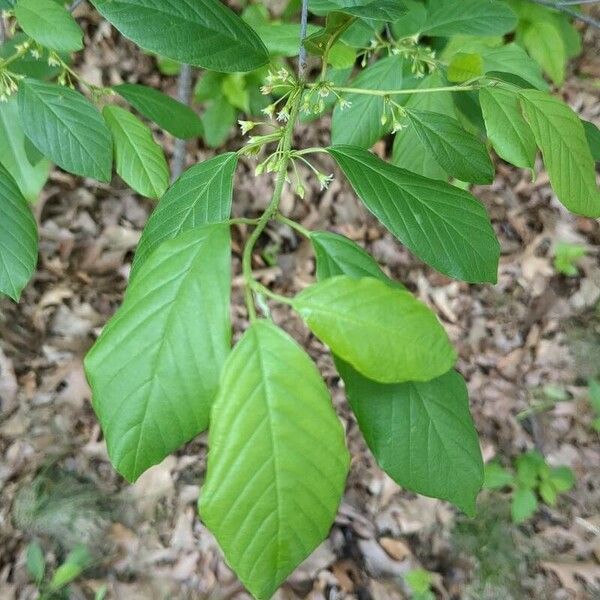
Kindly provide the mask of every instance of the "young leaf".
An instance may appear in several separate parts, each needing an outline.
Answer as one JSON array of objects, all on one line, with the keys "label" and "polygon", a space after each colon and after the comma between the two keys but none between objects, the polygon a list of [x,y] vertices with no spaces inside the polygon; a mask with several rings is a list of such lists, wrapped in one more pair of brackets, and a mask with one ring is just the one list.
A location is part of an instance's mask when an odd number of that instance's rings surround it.
[{"label": "young leaf", "polygon": [[112,133],[114,144],[114,152],[117,172],[127,184],[140,194],[150,198],[156,199],[161,197],[169,186],[169,169],[164,154],[160,145],[156,143],[149,128],[128,111],[116,106],[104,106],[103,115]]},{"label": "young leaf", "polygon": [[38,236],[36,222],[26,201],[19,189],[16,182],[7,170],[0,163],[0,294],[5,294],[17,302],[23,289],[35,271],[38,251]]},{"label": "young leaf", "polygon": [[388,278],[374,259],[362,248],[351,240],[341,235],[320,231],[311,232],[311,240],[315,252],[317,276],[320,281],[338,275],[347,275],[356,279],[367,277],[373,277],[387,283],[394,283],[400,286]]},{"label": "young leaf", "polygon": [[496,76],[500,78],[523,87],[534,87],[541,90],[548,90],[548,85],[542,76],[540,68],[537,62],[530,57],[522,48],[515,43],[511,43],[497,48],[488,48],[483,53],[485,74],[492,76]]},{"label": "young leaf", "polygon": [[19,86],[18,100],[21,119],[25,133],[39,151],[65,170],[78,175],[91,177],[106,182],[111,180],[112,153],[112,140],[111,135],[102,117],[94,107],[84,96],[69,88],[32,79],[24,79]]},{"label": "young leaf", "polygon": [[210,407],[216,394],[221,370],[230,348],[231,329],[229,313],[230,291],[230,237],[228,224],[214,224],[197,228],[163,244],[147,261],[129,287],[124,303],[105,328],[85,360],[85,368],[93,393],[92,403],[102,426],[112,464],[129,481],[134,481],[149,467],[162,461],[166,456],[207,427]]},{"label": "young leaf", "polygon": [[500,489],[512,484],[514,480],[513,475],[496,462],[493,462],[486,465],[484,470],[485,476],[483,486],[486,489]]},{"label": "young leaf", "polygon": [[596,185],[595,166],[581,121],[571,109],[560,100],[544,92],[529,90],[520,92],[521,103],[525,117],[533,132],[536,142],[542,153],[545,165],[553,188],[560,201],[571,211],[577,214],[595,218],[600,217],[600,191]]},{"label": "young leaf", "polygon": [[5,102],[0,102],[0,140],[4,140],[0,147],[0,162],[14,178],[22,193],[29,202],[36,201],[42,188],[47,180],[50,169],[49,161],[42,159],[33,166],[29,160],[27,146],[33,145],[25,136],[21,122],[16,98],[12,97]]},{"label": "young leaf", "polygon": [[[394,141],[392,162],[398,166],[429,178],[447,180],[448,175],[423,144],[418,136],[415,128],[408,126],[408,119],[405,127],[396,134]],[[419,93],[412,95],[406,104],[407,110],[414,110],[429,111],[455,118],[456,112],[451,92],[438,92],[436,93]],[[435,73],[422,80],[418,87],[423,89],[443,86],[444,82],[439,73]]]},{"label": "young leaf", "polygon": [[332,407],[329,394],[316,368],[304,351],[285,333],[266,320],[251,325],[227,360],[218,396],[212,409],[206,481],[199,502],[200,515],[217,539],[230,565],[256,599],[268,600],[281,583],[327,536],[341,499],[349,464],[343,429]]},{"label": "young leaf", "polygon": [[533,516],[537,509],[538,503],[535,493],[529,489],[517,489],[514,494],[511,503],[511,514],[513,522],[517,523],[521,523]]},{"label": "young leaf", "polygon": [[136,84],[122,84],[112,88],[141,114],[154,122],[177,138],[188,139],[202,135],[203,131],[202,121],[198,115],[189,107],[159,91],[152,88]]},{"label": "young leaf", "polygon": [[81,50],[83,46],[83,33],[75,20],[64,7],[52,0],[18,0],[15,7],[15,15],[19,24],[23,31],[39,44],[57,52],[69,52]]},{"label": "young leaf", "polygon": [[423,383],[411,382],[388,385],[377,383],[361,376],[348,364],[338,359],[336,365],[345,384],[349,401],[367,443],[381,468],[401,486],[418,493],[452,502],[470,516],[474,516],[476,498],[483,484],[483,464],[478,438],[469,409],[468,392],[463,378],[452,370],[437,378]]},{"label": "young leaf", "polygon": [[[341,108],[341,103],[337,104],[333,114],[332,129],[332,140],[334,144],[349,144],[369,148],[387,132],[391,130],[391,123],[382,124],[381,118],[384,111],[384,98],[379,96],[355,94],[348,94],[344,98],[351,105],[345,108]],[[408,86],[410,81],[415,80],[409,68],[401,56],[392,55],[377,62],[363,71],[352,83],[352,87],[381,90],[399,90]],[[399,96],[395,99],[400,103],[407,100],[407,96]]]},{"label": "young leaf", "polygon": [[417,256],[444,274],[470,282],[496,282],[500,248],[484,207],[469,193],[443,182],[432,180],[386,163],[365,150],[349,146],[335,146],[328,149],[368,209],[403,243]]},{"label": "young leaf", "polygon": [[195,165],[184,172],[163,196],[146,224],[133,261],[131,279],[136,276],[142,265],[155,250],[165,241],[176,237],[183,232],[205,224],[222,222],[230,218],[233,188],[233,178],[238,159],[236,153],[226,153]]},{"label": "young leaf", "polygon": [[172,0],[165,2],[154,0],[91,0],[97,10],[125,36],[144,49],[167,57],[182,63],[187,63],[207,69],[224,72],[250,71],[268,63],[268,52],[257,34],[243,21],[219,0]]},{"label": "young leaf", "polygon": [[430,0],[428,4],[427,19],[420,33],[432,36],[439,36],[446,37],[457,34],[480,35],[501,35],[513,30],[517,24],[517,16],[505,3],[494,0],[462,0],[459,8],[454,0]]},{"label": "young leaf", "polygon": [[387,383],[411,381],[428,381],[448,371],[455,364],[456,354],[443,328],[432,311],[408,292],[370,277],[357,280],[344,274],[313,285],[298,294],[293,302],[293,307],[300,314],[314,334],[330,347],[333,353],[348,362],[362,374],[376,381]]},{"label": "young leaf", "polygon": [[425,147],[448,174],[463,181],[478,183],[491,183],[494,178],[494,169],[485,146],[476,136],[466,131],[457,120],[446,115],[427,111],[418,111],[410,109],[407,114],[421,141]]},{"label": "young leaf", "polygon": [[533,169],[535,165],[535,159],[537,152],[536,142],[531,129],[523,117],[518,95],[500,87],[482,89],[478,94],[488,136],[499,156],[517,167]]}]

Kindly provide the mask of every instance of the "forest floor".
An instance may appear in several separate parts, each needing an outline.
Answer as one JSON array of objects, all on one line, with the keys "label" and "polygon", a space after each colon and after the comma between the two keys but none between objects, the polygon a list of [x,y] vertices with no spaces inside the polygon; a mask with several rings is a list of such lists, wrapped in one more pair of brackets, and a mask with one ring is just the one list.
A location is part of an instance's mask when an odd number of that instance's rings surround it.
[{"label": "forest floor", "polygon": [[[284,195],[282,209],[309,227],[341,232],[367,247],[390,274],[403,282],[438,313],[460,353],[459,368],[468,381],[473,412],[486,462],[497,457],[506,465],[526,450],[538,448],[551,466],[565,465],[574,470],[578,483],[553,507],[543,506],[532,519],[517,527],[510,521],[509,492],[482,492],[477,519],[469,520],[446,503],[403,491],[375,465],[348,410],[340,382],[327,352],[286,309],[274,309],[273,318],[304,344],[325,374],[348,433],[353,460],[345,497],[330,537],[278,592],[277,600],[323,599],[394,600],[410,597],[403,576],[419,567],[431,572],[436,595],[443,599],[543,599],[600,598],[600,446],[588,397],[587,378],[600,376],[600,222],[571,216],[555,200],[542,172],[534,183],[528,174],[497,161],[498,178],[492,186],[473,189],[487,207],[503,248],[498,285],[470,285],[449,280],[417,261],[368,215],[339,176],[324,193],[307,176],[305,200]],[[197,518],[196,505],[205,471],[206,441],[204,434],[142,476],[135,485],[127,485],[110,466],[82,368],[82,357],[122,299],[133,253],[153,204],[136,196],[117,180],[110,186],[75,178],[55,169],[35,209],[41,232],[40,269],[18,305],[0,300],[0,600],[36,597],[25,567],[26,546],[33,538],[40,541],[51,566],[76,544],[86,544],[95,562],[73,587],[73,598],[90,598],[106,583],[109,599],[248,599],[225,563],[213,537]],[[140,81],[175,94],[176,79],[158,75],[154,62],[89,16],[90,42],[79,66],[88,80],[111,84]],[[254,263],[262,282],[287,295],[305,287],[313,279],[314,263],[309,246],[283,225],[271,226],[262,248],[265,261]],[[600,35],[587,31],[584,54],[573,63],[562,95],[583,117],[600,125]],[[271,184],[269,177],[253,178],[254,164],[243,159],[236,178],[234,216],[255,216],[266,206]],[[561,276],[552,265],[556,245],[563,242],[585,246],[576,277]],[[308,147],[328,142],[329,120],[300,125],[296,139]],[[239,277],[235,276],[233,318],[237,336],[246,325]],[[240,249],[246,230],[234,228],[234,267],[239,275]],[[189,164],[213,155],[200,143],[190,147]],[[239,149],[242,139],[234,134],[227,147]],[[170,152],[173,142],[165,136],[164,144]]]}]

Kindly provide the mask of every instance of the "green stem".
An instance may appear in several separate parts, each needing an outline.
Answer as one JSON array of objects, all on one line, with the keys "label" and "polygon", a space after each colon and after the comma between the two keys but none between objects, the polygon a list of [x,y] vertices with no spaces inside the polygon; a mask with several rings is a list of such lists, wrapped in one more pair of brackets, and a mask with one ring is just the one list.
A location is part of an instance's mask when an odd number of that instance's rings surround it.
[{"label": "green stem", "polygon": [[281,159],[278,170],[273,194],[269,205],[259,220],[255,229],[245,245],[242,262],[245,285],[245,301],[247,306],[249,318],[251,322],[256,320],[256,309],[252,293],[256,286],[252,272],[252,257],[255,245],[269,223],[277,213],[285,183],[290,159],[294,128],[299,114],[301,100],[304,89],[304,85],[299,85],[290,99],[291,110],[289,119],[286,125],[281,143]]},{"label": "green stem", "polygon": [[280,213],[278,213],[275,218],[278,221],[286,225],[295,230],[305,237],[307,238],[311,238],[311,232],[298,223],[286,217]]},{"label": "green stem", "polygon": [[256,291],[280,303],[288,305],[292,305],[293,301],[292,299],[282,295],[273,292],[268,288],[260,283],[254,280],[252,284],[252,288]]},{"label": "green stem", "polygon": [[[345,87],[338,87],[336,86],[331,88],[334,92],[343,93],[379,96],[383,96],[406,95],[424,93],[449,92],[457,92],[474,90],[479,89],[484,86],[478,85],[470,85],[466,86],[448,86],[432,88],[420,88],[396,90],[381,90]],[[316,84],[310,84],[309,88],[312,87]]]},{"label": "green stem", "polygon": [[319,153],[323,153],[327,154],[328,153],[326,149],[318,147],[312,147],[301,150],[295,151],[293,153],[294,158],[295,157],[300,157],[305,155]]},{"label": "green stem", "polygon": [[259,223],[259,219],[245,218],[233,218],[226,221],[230,225],[238,225],[242,224],[249,225],[256,225]]}]

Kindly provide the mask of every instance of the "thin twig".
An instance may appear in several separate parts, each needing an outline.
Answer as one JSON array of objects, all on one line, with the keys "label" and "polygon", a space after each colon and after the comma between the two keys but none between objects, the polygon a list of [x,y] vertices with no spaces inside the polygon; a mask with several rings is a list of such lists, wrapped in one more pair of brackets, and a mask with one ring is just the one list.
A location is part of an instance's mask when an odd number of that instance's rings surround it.
[{"label": "thin twig", "polygon": [[302,82],[304,79],[307,66],[307,54],[305,46],[305,41],[307,33],[308,15],[308,0],[302,0],[301,17],[300,43],[299,56],[299,64],[298,68],[299,78]]},{"label": "thin twig", "polygon": [[[178,97],[179,101],[187,106],[190,102],[192,89],[192,66],[183,63],[178,81]],[[179,177],[184,170],[187,151],[187,141],[183,139],[176,139],[175,144],[172,166],[172,179],[173,181]]]},{"label": "thin twig", "polygon": [[564,3],[554,2],[550,0],[529,0],[532,2],[546,7],[551,8],[568,15],[587,24],[600,29],[600,21],[592,17],[569,8]]}]

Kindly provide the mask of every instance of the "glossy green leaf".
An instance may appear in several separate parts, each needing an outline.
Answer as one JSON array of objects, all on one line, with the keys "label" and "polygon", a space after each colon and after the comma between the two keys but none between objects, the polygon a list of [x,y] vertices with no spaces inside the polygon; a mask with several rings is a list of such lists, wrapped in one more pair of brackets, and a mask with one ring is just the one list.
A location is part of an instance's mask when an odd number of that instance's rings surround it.
[{"label": "glossy green leaf", "polygon": [[321,231],[311,232],[310,238],[315,252],[317,276],[320,280],[329,278],[339,275],[347,275],[356,279],[367,277],[374,277],[386,283],[392,282],[382,270],[375,260],[361,247],[350,239],[338,234]]},{"label": "glossy green leaf", "polygon": [[564,42],[560,32],[551,21],[544,21],[528,23],[523,29],[522,36],[522,41],[527,50],[536,61],[541,65],[543,69],[554,82],[557,85],[562,85],[565,77],[567,56]]},{"label": "glossy green leaf", "polygon": [[474,135],[464,129],[457,120],[446,115],[428,111],[419,111],[411,109],[407,113],[410,121],[425,148],[430,152],[441,167],[451,176],[461,180],[476,183],[491,183],[494,178],[494,169],[485,145]]},{"label": "glossy green leaf", "polygon": [[465,82],[469,80],[480,76],[484,74],[484,61],[482,56],[476,53],[471,53],[459,52],[453,56],[448,66],[448,80],[452,82]]},{"label": "glossy green leaf", "polygon": [[401,486],[418,493],[450,501],[471,516],[475,515],[475,502],[483,483],[483,464],[478,438],[469,409],[468,394],[464,379],[453,370],[431,381],[420,383],[414,382],[386,385],[371,381],[360,375],[347,363],[337,360],[336,365],[344,381],[350,404],[367,443],[381,468]]},{"label": "glossy green leaf", "polygon": [[560,201],[572,212],[588,217],[600,217],[600,191],[596,183],[595,165],[581,120],[570,108],[560,100],[544,92],[531,90],[520,92],[522,108],[543,156],[544,162],[553,188]]},{"label": "glossy green leaf", "polygon": [[345,2],[346,6],[341,10],[351,15],[374,21],[390,22],[398,19],[406,12],[406,8],[401,0],[372,0],[366,4],[358,2],[354,2],[352,7],[349,2]]},{"label": "glossy green leaf", "polygon": [[529,489],[517,489],[514,493],[511,503],[511,514],[512,518],[515,523],[521,523],[532,517],[535,513],[538,505],[535,493]]},{"label": "glossy green leaf", "polygon": [[188,139],[202,135],[203,131],[202,121],[198,115],[189,107],[159,91],[146,86],[135,84],[122,84],[112,88],[144,116],[157,124],[163,129],[180,139]]},{"label": "glossy green leaf", "polygon": [[223,222],[230,218],[233,189],[233,179],[238,160],[236,153],[226,153],[195,165],[184,172],[164,195],[151,215],[143,231],[133,262],[131,276],[132,280],[142,265],[155,250],[167,240],[175,238],[184,232],[202,225]]},{"label": "glossy green leaf", "polygon": [[429,0],[426,21],[420,33],[432,36],[449,36],[457,34],[482,35],[497,35],[507,33],[515,28],[517,24],[517,16],[505,3],[497,0],[462,0],[459,7],[454,0]]},{"label": "glossy green leaf", "polygon": [[[409,126],[408,120],[406,118],[405,127],[396,134],[394,141],[392,162],[398,166],[429,178],[447,180],[448,175],[431,154],[418,136],[415,128]],[[412,95],[406,104],[406,109],[429,111],[453,117],[457,114],[451,92],[437,92],[435,93],[419,93]],[[418,87],[422,89],[443,86],[445,83],[437,72],[421,80]]]},{"label": "glossy green leaf", "polygon": [[230,350],[231,328],[229,315],[231,267],[229,225],[215,224],[197,228],[163,244],[145,263],[129,286],[123,305],[105,328],[85,360],[86,373],[92,389],[92,404],[101,424],[112,464],[128,481],[135,481],[146,469],[156,464],[207,427],[210,407],[215,397],[223,364]]},{"label": "glossy green leaf", "polygon": [[446,275],[469,282],[496,282],[500,247],[483,205],[469,193],[447,183],[429,179],[386,163],[367,151],[349,146],[335,146],[327,150],[335,159],[365,205],[391,232],[417,256]]},{"label": "glossy green leaf", "polygon": [[443,328],[432,311],[408,292],[371,277],[359,279],[341,275],[316,284],[302,291],[293,301],[293,305],[313,332],[330,347],[333,353],[348,362],[362,374],[376,381],[387,383],[430,380],[446,372],[454,365],[456,355]]},{"label": "glossy green leaf", "polygon": [[[391,130],[391,123],[382,124],[381,119],[384,112],[384,98],[379,96],[355,94],[345,94],[344,99],[351,103],[349,107],[344,108],[338,103],[334,109],[332,125],[332,140],[334,144],[349,144],[369,148],[384,135]],[[414,79],[402,57],[393,55],[385,58],[368,67],[351,83],[351,87],[382,90],[398,90],[409,86]],[[395,99],[400,103],[407,101],[407,96],[399,96]]]},{"label": "glossy green leaf", "polygon": [[78,24],[65,7],[52,0],[18,0],[15,7],[15,15],[22,30],[40,45],[58,52],[69,52],[81,50],[83,46],[83,33]]},{"label": "glossy green leaf", "polygon": [[258,35],[243,21],[219,0],[168,0],[91,0],[97,10],[125,36],[144,49],[184,63],[223,72],[251,71],[267,63],[268,53]]},{"label": "glossy green leaf", "polygon": [[315,366],[302,349],[285,333],[268,321],[258,321],[251,325],[231,354],[225,366],[220,390],[211,415],[207,475],[199,503],[200,515],[217,539],[229,564],[254,597],[260,600],[268,600],[284,580],[327,536],[341,499],[349,464],[343,429],[332,407],[330,396]]},{"label": "glossy green leaf", "polygon": [[508,162],[518,167],[534,169],[537,147],[533,133],[523,116],[518,95],[500,87],[482,89],[478,94],[488,136],[499,156]]},{"label": "glossy green leaf", "polygon": [[18,100],[20,114],[25,133],[39,151],[65,170],[75,174],[90,177],[107,182],[111,180],[112,154],[112,138],[109,130],[101,115],[85,97],[72,89],[31,79],[24,79],[19,86]]},{"label": "glossy green leaf", "polygon": [[34,272],[37,264],[38,244],[37,224],[25,199],[19,189],[15,180],[5,168],[0,163],[0,294],[6,294],[15,301],[19,300],[22,291]]},{"label": "glossy green leaf", "polygon": [[40,192],[48,178],[50,167],[49,161],[43,159],[33,165],[28,156],[27,147],[32,145],[25,136],[21,122],[16,98],[10,98],[5,102],[0,103],[0,138],[3,142],[0,146],[0,162],[14,178],[23,194],[28,201],[33,202],[38,198]]},{"label": "glossy green leaf", "polygon": [[169,169],[161,146],[156,143],[149,128],[128,111],[116,106],[106,106],[103,110],[103,115],[112,133],[114,144],[114,153],[117,172],[127,184],[140,194],[150,198],[159,199],[169,186]]},{"label": "glossy green leaf", "polygon": [[593,159],[596,161],[600,161],[600,130],[595,124],[585,120],[582,120],[582,122]]}]

